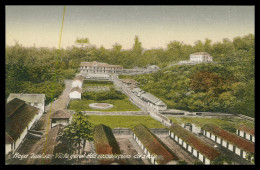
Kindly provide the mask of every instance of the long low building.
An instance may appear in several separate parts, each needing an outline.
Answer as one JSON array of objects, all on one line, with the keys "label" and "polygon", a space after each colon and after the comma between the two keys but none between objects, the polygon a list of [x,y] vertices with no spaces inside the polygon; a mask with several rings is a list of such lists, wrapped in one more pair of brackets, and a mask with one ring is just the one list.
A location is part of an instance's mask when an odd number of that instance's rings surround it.
[{"label": "long low building", "polygon": [[70,92],[69,97],[71,100],[79,99],[80,101],[81,97],[82,89],[79,87],[73,87]]},{"label": "long low building", "polygon": [[196,136],[191,132],[176,124],[172,124],[172,125],[169,129],[169,135],[171,139],[172,139],[180,145],[186,150],[190,153],[195,157],[205,164],[212,164],[210,163],[222,154],[214,148],[210,146]]},{"label": "long low building", "polygon": [[5,132],[6,136],[5,137],[5,153],[7,154],[10,152],[14,153],[17,149],[34,123],[37,121],[40,113],[40,109],[37,108],[28,104],[24,101],[20,99],[16,98],[13,99],[6,104],[6,108],[5,117],[6,117],[5,124],[6,129]]},{"label": "long low building", "polygon": [[255,142],[255,129],[253,128],[247,127],[249,126],[242,125],[236,129],[236,134],[241,137],[246,139],[252,142]]},{"label": "long low building", "polygon": [[218,126],[211,124],[207,124],[202,127],[203,131],[203,135],[204,135],[217,143],[231,151],[240,156],[246,159],[246,155],[249,154],[253,154],[253,156],[255,151],[255,147],[254,143],[248,141],[232,133],[218,127]]},{"label": "long low building", "polygon": [[45,94],[28,94],[16,93],[18,94],[11,93],[7,99],[7,103],[14,99],[15,98],[21,99],[21,100],[25,101],[25,103],[38,108],[40,109],[40,111],[38,115],[38,118],[36,119],[40,119],[40,118],[44,112],[45,102],[46,97]]},{"label": "long low building", "polygon": [[167,110],[167,105],[162,101],[153,95],[149,93],[148,94],[147,92],[142,94],[141,93],[140,98],[144,101],[151,107],[159,111],[163,110]]},{"label": "long low building", "polygon": [[[141,148],[152,164],[177,164],[178,159],[175,155],[171,153],[170,149],[157,138],[148,128],[141,124],[136,126],[132,129],[133,133],[133,136],[136,141]],[[153,157],[153,155],[157,155],[159,157]]]},{"label": "long low building", "polygon": [[111,64],[103,63],[94,61],[92,62],[81,62],[80,65],[80,73],[84,75],[88,74],[89,73],[120,73],[122,70],[124,68],[120,65],[109,65]]}]

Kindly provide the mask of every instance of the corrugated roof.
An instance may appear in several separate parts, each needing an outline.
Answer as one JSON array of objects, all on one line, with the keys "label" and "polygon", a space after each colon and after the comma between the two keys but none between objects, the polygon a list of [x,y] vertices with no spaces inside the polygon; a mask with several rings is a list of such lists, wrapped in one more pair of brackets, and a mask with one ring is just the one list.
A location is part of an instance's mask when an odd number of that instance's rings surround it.
[{"label": "corrugated roof", "polygon": [[68,111],[64,110],[59,110],[55,112],[51,115],[50,119],[51,117],[51,119],[56,118],[70,118],[72,116]]},{"label": "corrugated roof", "polygon": [[[15,142],[21,134],[28,125],[39,112],[39,109],[37,108],[24,103],[24,104],[14,111],[11,116],[6,115],[6,132]],[[6,105],[6,109],[9,110],[10,104],[11,103],[7,104]],[[8,112],[5,113],[8,114]]]},{"label": "corrugated roof", "polygon": [[218,126],[211,124],[207,124],[202,127],[202,128],[207,131],[210,132],[219,137],[234,145],[243,150],[247,152],[254,153],[255,151],[255,147],[254,143],[248,141],[232,133],[218,127]]},{"label": "corrugated roof", "polygon": [[143,93],[145,94],[141,94],[141,98],[145,98],[145,99],[150,101],[155,104],[157,102],[161,100],[159,99],[153,95],[149,93]]},{"label": "corrugated roof", "polygon": [[81,88],[77,86],[78,87],[73,87],[70,92],[72,92],[76,91],[80,93],[82,93],[82,89]]},{"label": "corrugated roof", "polygon": [[197,137],[191,132],[176,124],[172,124],[172,125],[169,129],[175,134],[188,144],[194,148],[198,151],[203,155],[208,158],[208,159],[213,160],[219,156],[221,155],[217,150],[207,144],[203,141]]},{"label": "corrugated roof", "polygon": [[15,94],[11,93],[7,99],[7,103],[8,102],[15,98],[18,98],[25,101],[25,102],[36,103],[36,102],[39,103],[44,103],[45,99],[45,94]]},{"label": "corrugated roof", "polygon": [[144,125],[140,124],[139,124],[132,129],[134,133],[142,143],[146,149],[151,153],[149,154],[154,154],[158,156],[162,156],[164,158],[162,159],[157,159],[156,161],[161,164],[165,164],[170,161],[173,160],[178,160],[178,158],[174,155],[171,152],[169,148],[158,139],[155,135],[151,133],[149,129],[147,129]]},{"label": "corrugated roof", "polygon": [[159,101],[154,104],[161,106],[165,106],[166,104],[164,102],[160,100],[161,101]]},{"label": "corrugated roof", "polygon": [[255,135],[255,129],[247,126],[246,125],[242,125],[238,127],[238,129],[243,131],[251,135]]}]

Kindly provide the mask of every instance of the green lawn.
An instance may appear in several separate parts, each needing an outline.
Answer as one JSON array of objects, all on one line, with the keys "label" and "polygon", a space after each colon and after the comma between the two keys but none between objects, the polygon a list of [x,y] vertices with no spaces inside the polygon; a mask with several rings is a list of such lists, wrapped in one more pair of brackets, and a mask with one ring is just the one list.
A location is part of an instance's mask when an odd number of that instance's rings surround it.
[{"label": "green lawn", "polygon": [[113,82],[109,81],[98,81],[84,80],[83,84],[83,88],[89,86],[106,86],[113,87],[113,85],[114,87]]},{"label": "green lawn", "polygon": [[167,128],[164,126],[159,122],[155,120],[149,116],[126,116],[108,115],[107,116],[101,115],[91,115],[89,116],[89,120],[93,125],[94,126],[99,124],[103,124],[110,127],[111,128],[115,128],[119,127],[124,128],[132,128],[140,123],[143,124],[149,128]]},{"label": "green lawn", "polygon": [[[99,101],[91,100],[74,100],[70,101],[68,108],[71,110],[80,111],[102,111],[106,112],[115,111],[142,111],[127,99],[129,98],[124,98],[126,99],[118,100],[103,100]],[[113,104],[113,108],[109,109],[93,109],[89,107],[89,103],[90,105],[92,103],[106,103]]]},{"label": "green lawn", "polygon": [[200,126],[200,127],[208,123],[211,123],[216,125],[220,127],[233,133],[235,133],[236,129],[239,125],[244,124],[250,127],[254,127],[254,122],[249,121],[245,120],[242,120],[234,117],[232,118],[207,118],[189,117],[172,117],[168,116],[172,121],[172,122],[180,124],[183,123],[193,123],[196,125]]}]

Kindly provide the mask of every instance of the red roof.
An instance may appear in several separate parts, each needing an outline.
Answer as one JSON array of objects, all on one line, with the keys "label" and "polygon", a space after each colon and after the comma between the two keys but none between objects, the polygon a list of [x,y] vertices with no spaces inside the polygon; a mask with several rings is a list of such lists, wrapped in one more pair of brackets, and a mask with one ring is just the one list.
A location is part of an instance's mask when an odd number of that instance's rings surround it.
[{"label": "red roof", "polygon": [[247,127],[249,126],[241,125],[238,129],[247,133],[251,135],[255,135],[255,129],[253,128]]},{"label": "red roof", "polygon": [[202,127],[202,128],[207,131],[210,132],[219,137],[234,145],[243,150],[247,152],[254,153],[255,151],[255,147],[254,143],[250,142],[249,141],[242,138],[232,133],[218,127],[218,126],[211,124],[207,124]]},{"label": "red roof", "polygon": [[172,160],[178,160],[178,158],[174,155],[172,153],[168,147],[162,142],[153,134],[152,134],[148,128],[141,124],[139,124],[132,129],[134,133],[142,143],[146,149],[151,153],[149,154],[154,154],[158,156],[162,156],[162,159],[156,159],[156,161],[160,164],[165,164]]},{"label": "red roof", "polygon": [[213,160],[222,154],[216,150],[216,149],[207,144],[199,138],[196,136],[191,132],[176,124],[173,124],[169,129],[175,134],[188,144],[198,151],[203,155],[208,158],[208,159]]}]

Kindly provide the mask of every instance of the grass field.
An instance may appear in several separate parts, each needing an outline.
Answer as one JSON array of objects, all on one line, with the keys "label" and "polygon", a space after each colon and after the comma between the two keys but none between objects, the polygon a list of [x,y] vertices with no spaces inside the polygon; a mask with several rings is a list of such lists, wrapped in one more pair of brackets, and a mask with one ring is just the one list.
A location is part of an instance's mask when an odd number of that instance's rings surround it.
[{"label": "grass field", "polygon": [[207,118],[189,117],[172,117],[168,116],[168,118],[172,120],[172,122],[180,124],[183,123],[193,123],[196,125],[200,126],[200,127],[208,123],[211,123],[216,125],[224,129],[233,133],[237,132],[236,131],[236,127],[237,127],[242,124],[244,124],[250,127],[254,128],[254,122],[249,121],[245,120],[242,120],[238,118]]},{"label": "grass field", "polygon": [[90,115],[89,118],[89,120],[94,126],[99,124],[103,124],[110,127],[111,128],[115,128],[119,127],[124,128],[130,128],[130,129],[139,124],[143,124],[149,128],[167,128],[164,126],[159,122],[155,120],[149,116],[124,116],[106,115],[108,116],[100,115]]},{"label": "grass field", "polygon": [[[115,111],[140,111],[142,110],[137,107],[126,98],[125,99],[117,100],[103,100],[99,101],[91,100],[74,100],[70,101],[68,108],[71,110],[80,111],[102,111],[106,112]],[[113,108],[109,109],[93,109],[89,107],[89,103],[90,105],[92,103],[106,103],[113,104]]]},{"label": "grass field", "polygon": [[83,84],[83,88],[89,86],[106,86],[113,87],[113,85],[114,87],[113,82],[109,81],[98,81],[84,80]]}]

